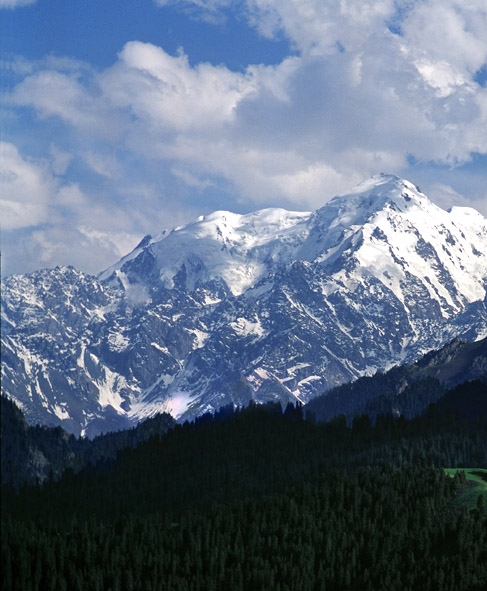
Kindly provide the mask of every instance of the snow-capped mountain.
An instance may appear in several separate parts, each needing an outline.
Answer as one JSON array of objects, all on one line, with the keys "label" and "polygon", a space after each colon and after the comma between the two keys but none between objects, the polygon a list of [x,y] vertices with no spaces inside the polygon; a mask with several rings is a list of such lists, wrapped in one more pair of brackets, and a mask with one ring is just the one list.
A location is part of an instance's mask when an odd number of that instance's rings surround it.
[{"label": "snow-capped mountain", "polygon": [[410,182],[388,175],[378,175],[350,192],[336,197],[314,212],[291,212],[280,209],[268,209],[245,215],[219,211],[155,237],[146,236],[134,251],[95,278],[66,267],[5,279],[2,295],[2,392],[17,401],[31,423],[60,424],[69,431],[91,435],[129,425],[157,412],[166,410],[181,421],[230,403],[245,404],[251,399],[305,402],[333,386],[405,362],[409,362],[459,336],[472,340],[487,336],[487,220],[472,208],[454,208],[448,213],[435,205]]}]

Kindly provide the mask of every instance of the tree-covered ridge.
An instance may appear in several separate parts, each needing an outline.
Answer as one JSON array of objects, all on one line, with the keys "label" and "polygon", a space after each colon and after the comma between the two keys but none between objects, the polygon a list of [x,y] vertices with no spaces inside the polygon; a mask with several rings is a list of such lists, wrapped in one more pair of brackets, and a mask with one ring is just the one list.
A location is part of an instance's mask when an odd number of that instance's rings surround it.
[{"label": "tree-covered ridge", "polygon": [[483,591],[487,582],[487,517],[484,507],[463,511],[455,508],[455,498],[463,483],[460,476],[451,479],[440,466],[487,466],[487,426],[484,420],[466,421],[457,415],[432,411],[413,420],[380,415],[374,425],[368,416],[357,417],[349,427],[343,415],[328,423],[318,423],[303,415],[303,409],[270,404],[238,410],[225,409],[213,417],[208,415],[191,424],[177,425],[164,435],[156,435],[138,447],[119,452],[117,458],[51,479],[40,486],[2,491],[2,589],[51,589],[256,590],[373,589]]},{"label": "tree-covered ridge", "polygon": [[474,417],[480,412],[487,414],[487,338],[472,343],[457,338],[439,350],[428,353],[415,363],[397,366],[384,373],[378,373],[373,376],[362,377],[352,382],[341,385],[310,401],[306,408],[315,415],[318,420],[328,420],[339,414],[345,414],[348,420],[359,414],[367,414],[373,418],[378,415],[391,413],[412,418],[423,412],[430,404],[438,401],[455,388],[467,382],[473,382],[477,395],[475,400],[471,400],[468,407],[454,394],[449,396],[453,404],[464,406],[464,415]]},{"label": "tree-covered ridge", "polygon": [[163,434],[174,425],[174,420],[166,413],[147,420],[130,430],[103,434],[91,440],[79,438],[70,435],[60,427],[32,426],[28,425],[20,409],[10,400],[1,395],[0,399],[1,405],[1,483],[16,487],[38,481],[42,482],[50,477],[57,479],[67,468],[78,472],[84,465],[93,464],[108,458],[114,458],[119,450],[129,447],[135,447],[155,434]]}]

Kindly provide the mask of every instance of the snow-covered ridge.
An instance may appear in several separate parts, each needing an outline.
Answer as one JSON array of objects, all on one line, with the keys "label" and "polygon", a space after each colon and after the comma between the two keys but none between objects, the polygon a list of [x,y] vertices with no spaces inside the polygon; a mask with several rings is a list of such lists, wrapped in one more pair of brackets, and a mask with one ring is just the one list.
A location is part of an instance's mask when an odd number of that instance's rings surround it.
[{"label": "snow-covered ridge", "polygon": [[217,211],[205,216],[201,216],[195,221],[146,240],[143,247],[138,247],[129,255],[99,275],[100,280],[106,280],[117,274],[123,283],[123,277],[131,263],[147,250],[154,259],[162,285],[170,289],[174,287],[174,278],[184,265],[187,275],[187,287],[194,287],[197,281],[222,280],[234,295],[238,295],[256,283],[275,261],[292,258],[294,250],[308,233],[307,222],[312,214],[308,212],[292,212],[276,208],[267,208],[244,216],[226,211]]},{"label": "snow-covered ridge", "polygon": [[[360,192],[360,185],[351,195],[337,197],[318,212],[332,222],[328,224],[329,236],[333,236],[333,229],[339,228],[342,233],[354,237],[356,268],[359,275],[374,275],[404,303],[404,295],[402,286],[411,274],[423,283],[432,298],[438,301],[445,312],[446,307],[457,313],[465,302],[472,302],[484,299],[486,295],[487,257],[487,221],[481,214],[470,208],[456,207],[449,211],[445,211],[434,204],[411,183],[392,177],[381,176],[384,181],[381,185],[369,181],[361,186],[366,191]],[[326,255],[327,245],[322,243],[321,247]],[[322,252],[320,260],[327,260]]]},{"label": "snow-covered ridge", "polygon": [[390,175],[378,175],[346,194],[335,197],[315,212],[290,212],[276,207],[245,215],[218,211],[153,237],[147,235],[134,250],[96,278],[66,267],[6,278],[2,287],[2,393],[18,401],[31,423],[60,424],[70,432],[88,434],[126,427],[156,412],[169,411],[180,420],[190,419],[225,404],[246,404],[251,400],[307,401],[331,387],[404,361],[411,361],[459,336],[473,340],[487,336],[487,220],[472,208],[454,208],[447,212],[436,206],[411,183]]},{"label": "snow-covered ridge", "polygon": [[[142,257],[150,256],[161,285],[168,289],[174,288],[175,277],[184,269],[187,287],[193,289],[200,283],[212,280],[222,281],[233,295],[240,295],[270,274],[299,260],[331,266],[342,263],[345,254],[353,252],[358,273],[372,274],[404,301],[400,286],[407,274],[412,274],[425,283],[433,298],[446,301],[456,311],[459,304],[444,292],[442,274],[447,272],[465,299],[471,302],[485,297],[483,282],[487,270],[486,243],[487,221],[471,208],[455,208],[448,213],[435,205],[410,182],[391,175],[380,174],[359,185],[349,193],[335,197],[315,212],[292,212],[277,208],[271,208],[244,215],[223,211],[217,211],[171,231],[165,231],[155,237],[148,237],[131,253],[98,276],[101,281],[116,277],[126,290],[133,284],[145,284],[147,277],[136,276],[131,270],[139,265]],[[434,258],[433,273],[429,267]],[[430,272],[426,280],[425,269]]]}]

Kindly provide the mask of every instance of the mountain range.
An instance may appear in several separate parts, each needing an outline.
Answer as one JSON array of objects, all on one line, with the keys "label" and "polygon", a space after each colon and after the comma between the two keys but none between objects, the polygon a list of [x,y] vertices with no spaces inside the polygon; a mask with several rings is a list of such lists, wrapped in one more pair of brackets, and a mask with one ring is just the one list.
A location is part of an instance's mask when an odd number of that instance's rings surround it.
[{"label": "mountain range", "polygon": [[314,212],[293,212],[273,208],[245,215],[219,211],[159,235],[145,237],[131,253],[95,277],[65,266],[5,278],[2,288],[2,394],[17,402],[30,424],[60,425],[71,434],[91,436],[128,427],[159,412],[167,412],[181,422],[228,404],[245,405],[250,401],[306,402],[339,385],[416,360],[429,351],[440,348],[457,337],[473,342],[487,337],[487,220],[472,208],[456,207],[447,212],[435,205],[412,183],[383,173],[359,185],[350,193],[339,195]]}]

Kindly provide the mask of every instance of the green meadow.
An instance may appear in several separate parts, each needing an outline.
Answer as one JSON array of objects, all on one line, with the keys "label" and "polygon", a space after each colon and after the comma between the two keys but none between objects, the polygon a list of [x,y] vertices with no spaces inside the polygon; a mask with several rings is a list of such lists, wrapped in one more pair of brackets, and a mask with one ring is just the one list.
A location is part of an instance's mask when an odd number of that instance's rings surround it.
[{"label": "green meadow", "polygon": [[481,468],[444,468],[445,472],[453,478],[458,472],[463,480],[462,472],[465,477],[465,481],[460,489],[459,495],[455,501],[455,506],[460,507],[466,507],[469,509],[473,509],[477,507],[479,496],[480,495],[485,499],[485,505],[487,505],[487,469]]}]

